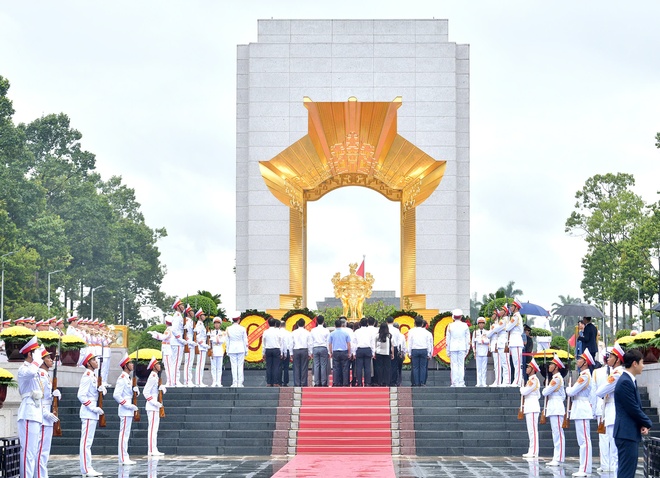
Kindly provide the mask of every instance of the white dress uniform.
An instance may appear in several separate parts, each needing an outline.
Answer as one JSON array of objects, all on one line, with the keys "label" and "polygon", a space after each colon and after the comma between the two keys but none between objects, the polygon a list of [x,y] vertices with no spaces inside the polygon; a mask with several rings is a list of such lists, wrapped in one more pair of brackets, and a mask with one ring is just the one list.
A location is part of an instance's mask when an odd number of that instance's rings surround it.
[{"label": "white dress uniform", "polygon": [[513,372],[512,385],[518,386],[522,386],[523,382],[522,366],[523,362],[522,358],[523,342],[522,335],[524,331],[522,317],[519,312],[515,312],[510,318],[505,329],[508,333],[509,337],[508,338],[509,351],[513,365]]},{"label": "white dress uniform", "polygon": [[97,405],[99,392],[97,388],[97,378],[91,370],[87,369],[82,376],[77,395],[77,397],[81,404],[79,415],[82,423],[79,455],[80,453],[80,467],[82,475],[89,474],[94,475],[91,450],[99,418],[103,411]]},{"label": "white dress uniform", "polygon": [[18,433],[21,446],[20,467],[20,476],[27,478],[37,477],[39,450],[41,443],[41,428],[43,420],[42,402],[43,394],[39,378],[39,370],[34,363],[24,362],[18,370],[17,375],[18,389],[22,400],[18,410]]},{"label": "white dress uniform", "polygon": [[[618,468],[618,451],[613,436],[616,413],[614,401],[614,390],[617,382],[623,372],[623,366],[618,366],[613,369],[605,381],[597,387],[595,394],[603,400],[603,412],[602,416],[606,427],[606,434],[600,434],[599,448],[601,452],[601,467],[603,472],[616,472]],[[606,370],[608,367],[601,367]]]},{"label": "white dress uniform", "polygon": [[553,375],[549,384],[543,389],[542,394],[548,399],[545,414],[547,419],[551,425],[553,440],[554,451],[551,466],[557,466],[565,461],[565,435],[562,426],[565,413],[565,409],[564,400],[566,396],[563,377],[558,372]]},{"label": "white dress uniform", "polygon": [[230,359],[232,374],[232,387],[243,387],[244,378],[243,371],[245,357],[248,351],[248,343],[246,329],[236,322],[227,328],[227,340],[226,351]]},{"label": "white dress uniform", "polygon": [[465,358],[470,347],[470,335],[469,328],[466,323],[462,322],[459,318],[455,318],[453,322],[448,325],[446,332],[446,346],[448,354],[450,358],[451,376],[451,387],[465,387],[464,372],[465,362]]},{"label": "white dress uniform", "polygon": [[179,311],[175,311],[172,320],[171,332],[172,336],[170,340],[171,352],[171,364],[172,376],[168,378],[170,386],[183,386],[179,379],[179,372],[183,356],[184,347],[187,342],[183,337],[183,317]]},{"label": "white dress uniform", "polygon": [[165,330],[162,334],[154,331],[149,332],[153,338],[162,342],[161,348],[163,368],[166,374],[166,385],[174,387],[176,386],[176,378],[175,365],[172,356],[172,349],[171,345],[172,337],[172,333],[171,326],[167,326]]},{"label": "white dress uniform", "polygon": [[184,353],[184,370],[183,381],[184,385],[190,387],[194,386],[193,377],[193,371],[192,371],[195,359],[196,344],[193,339],[194,327],[194,323],[192,319],[186,316],[184,328],[186,332],[186,336],[188,347],[188,353]]},{"label": "white dress uniform", "polygon": [[523,412],[525,416],[529,442],[528,452],[522,456],[533,458],[538,457],[539,444],[538,435],[538,422],[540,410],[539,397],[540,399],[540,384],[537,376],[533,373],[529,378],[525,386],[520,387],[520,392],[523,398]]},{"label": "white dress uniform", "polygon": [[99,343],[101,344],[102,348],[101,354],[103,358],[103,362],[100,371],[102,379],[102,384],[108,387],[108,380],[109,372],[111,361],[111,349],[110,347],[111,343],[111,339],[99,335]]},{"label": "white dress uniform", "polygon": [[58,419],[51,411],[51,407],[53,400],[52,382],[49,375],[48,371],[44,369],[39,369],[39,377],[41,390],[43,390],[42,409],[43,420],[41,428],[41,441],[39,461],[39,470],[37,476],[40,478],[48,478],[48,473],[47,466],[50,454],[53,432],[53,425]]},{"label": "white dress uniform", "polygon": [[120,422],[120,428],[118,440],[118,459],[120,464],[126,464],[131,462],[128,452],[128,443],[135,411],[137,410],[137,406],[132,403],[133,393],[132,383],[130,375],[123,370],[116,383],[116,386],[113,392],[113,397],[118,404],[118,415]]},{"label": "white dress uniform", "polygon": [[490,341],[488,337],[488,330],[476,328],[472,337],[472,347],[474,351],[476,366],[476,387],[486,387],[486,379],[489,345]]},{"label": "white dress uniform", "polygon": [[578,473],[592,474],[592,448],[590,434],[590,421],[594,415],[591,402],[591,397],[592,379],[588,368],[581,372],[575,384],[566,389],[566,394],[572,398],[572,403],[570,413],[570,419],[574,421],[579,448],[580,464]]},{"label": "white dress uniform", "polygon": [[224,354],[224,344],[226,344],[227,336],[223,330],[214,328],[209,332],[212,351],[211,364],[212,386],[222,387],[222,369]]},{"label": "white dress uniform", "polygon": [[488,386],[493,387],[499,386],[501,382],[501,366],[499,360],[499,356],[497,352],[497,346],[498,332],[496,327],[498,322],[497,318],[492,319],[491,326],[486,334],[490,342],[489,345],[489,350],[491,353],[493,359],[493,363],[494,381]]},{"label": "white dress uniform", "polygon": [[506,316],[499,319],[495,327],[497,334],[497,348],[498,362],[500,367],[499,380],[498,386],[510,386],[509,354],[505,352],[507,342],[508,334],[505,329],[509,317]]},{"label": "white dress uniform", "polygon": [[159,409],[164,405],[158,401],[158,395],[159,389],[158,380],[158,373],[153,370],[150,374],[143,390],[143,394],[146,400],[145,408],[148,418],[148,455],[164,455],[158,449],[157,442],[160,420]]},{"label": "white dress uniform", "polygon": [[195,385],[199,387],[208,387],[203,382],[203,377],[207,354],[209,347],[207,344],[207,332],[203,321],[198,320],[194,329],[196,342],[199,353],[198,352],[195,373]]}]

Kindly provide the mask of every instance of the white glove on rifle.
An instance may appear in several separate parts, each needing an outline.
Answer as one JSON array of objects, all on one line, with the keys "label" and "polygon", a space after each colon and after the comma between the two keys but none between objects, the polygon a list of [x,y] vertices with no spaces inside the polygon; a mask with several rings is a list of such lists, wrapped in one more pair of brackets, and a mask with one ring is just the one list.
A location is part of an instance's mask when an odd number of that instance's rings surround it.
[{"label": "white glove on rifle", "polygon": [[102,385],[98,387],[98,391],[104,395],[105,396],[107,392],[107,390],[105,386]]},{"label": "white glove on rifle", "polygon": [[57,389],[52,392],[52,396],[59,399],[61,398],[61,393],[59,389]]},{"label": "white glove on rifle", "polygon": [[159,385],[159,391],[162,391],[164,395],[167,391],[167,389],[165,385],[161,385],[160,387]]}]

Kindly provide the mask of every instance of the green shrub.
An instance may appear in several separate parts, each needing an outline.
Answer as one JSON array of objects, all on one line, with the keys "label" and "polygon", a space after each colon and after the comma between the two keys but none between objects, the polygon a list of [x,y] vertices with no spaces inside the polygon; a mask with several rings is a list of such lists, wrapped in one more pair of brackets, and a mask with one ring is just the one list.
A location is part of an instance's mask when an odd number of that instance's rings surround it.
[{"label": "green shrub", "polygon": [[616,334],[616,340],[617,340],[622,337],[627,336],[629,336],[631,333],[631,329],[620,329],[622,330],[618,330]]},{"label": "green shrub", "polygon": [[550,344],[550,348],[558,350],[565,350],[569,347],[568,342],[568,340],[564,337],[560,335],[558,335],[553,337]]},{"label": "green shrub", "polygon": [[144,349],[148,348],[152,349],[161,350],[162,342],[151,337],[148,333],[150,331],[156,331],[160,333],[164,333],[166,326],[165,324],[157,324],[149,327],[145,330],[140,333],[137,338],[130,346],[130,353],[138,349]]},{"label": "green shrub", "polygon": [[552,336],[551,332],[545,329],[541,328],[535,328],[533,327],[530,333],[531,337],[546,336]]}]

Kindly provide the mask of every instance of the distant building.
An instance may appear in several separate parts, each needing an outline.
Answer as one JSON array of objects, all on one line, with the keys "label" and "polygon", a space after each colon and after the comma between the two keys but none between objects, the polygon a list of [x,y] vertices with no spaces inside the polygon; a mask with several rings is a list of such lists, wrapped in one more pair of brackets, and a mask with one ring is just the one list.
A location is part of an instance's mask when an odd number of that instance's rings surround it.
[{"label": "distant building", "polygon": [[[395,291],[381,291],[373,290],[370,298],[366,299],[366,303],[369,304],[380,302],[387,306],[393,306],[398,309],[400,305],[400,298],[396,296]],[[317,310],[321,310],[336,307],[341,307],[341,302],[339,298],[327,297],[322,301],[316,302]]]}]

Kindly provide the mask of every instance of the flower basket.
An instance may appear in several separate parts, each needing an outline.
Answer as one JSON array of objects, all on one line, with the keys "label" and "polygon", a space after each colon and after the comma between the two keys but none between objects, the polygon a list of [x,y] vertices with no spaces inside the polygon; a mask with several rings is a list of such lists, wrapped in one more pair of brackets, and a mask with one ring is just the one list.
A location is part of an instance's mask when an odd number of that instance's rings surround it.
[{"label": "flower basket", "polygon": [[53,359],[54,359],[57,353],[58,343],[59,345],[60,338],[59,334],[49,331],[37,331],[36,335],[39,340],[50,354]]},{"label": "flower basket", "polygon": [[22,362],[24,358],[20,351],[22,347],[28,340],[34,336],[34,332],[25,327],[19,326],[13,326],[2,330],[0,333],[0,339],[4,340],[7,356],[9,362]]},{"label": "flower basket", "polygon": [[63,366],[70,366],[77,367],[80,356],[80,350],[63,350],[62,348],[61,353],[60,361]]},{"label": "flower basket", "polygon": [[7,391],[8,387],[17,387],[17,383],[14,378],[14,377],[10,372],[3,368],[0,368],[0,408],[2,408],[7,395]]},{"label": "flower basket", "polygon": [[147,369],[147,367],[152,357],[154,357],[158,360],[162,360],[162,353],[160,350],[147,348],[148,349],[140,349],[135,351],[128,356],[135,361],[135,366],[134,371],[137,378],[137,382],[139,386],[145,386],[151,371]]}]

